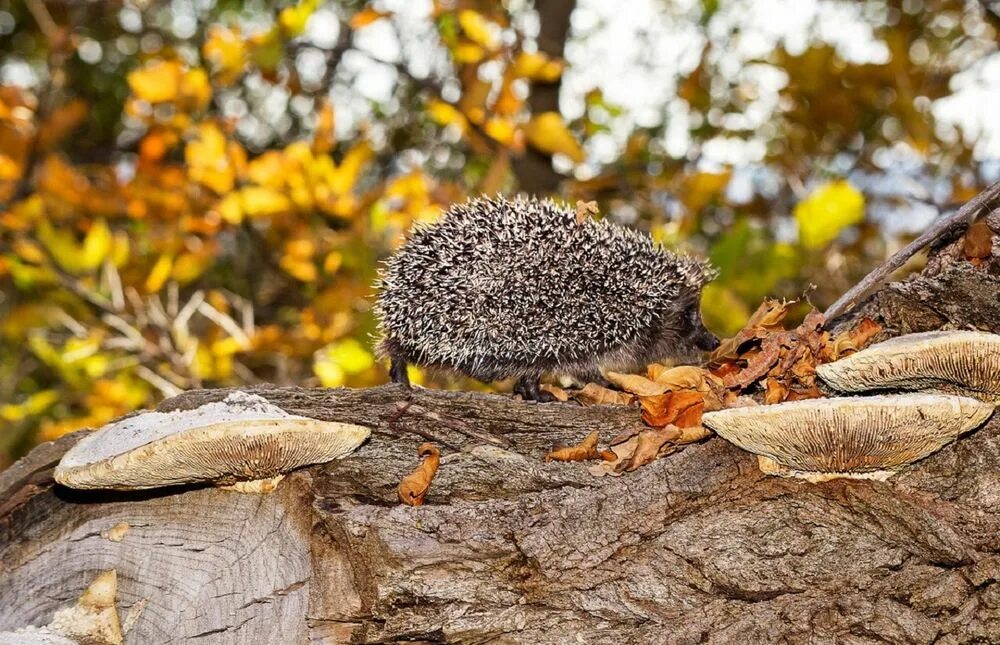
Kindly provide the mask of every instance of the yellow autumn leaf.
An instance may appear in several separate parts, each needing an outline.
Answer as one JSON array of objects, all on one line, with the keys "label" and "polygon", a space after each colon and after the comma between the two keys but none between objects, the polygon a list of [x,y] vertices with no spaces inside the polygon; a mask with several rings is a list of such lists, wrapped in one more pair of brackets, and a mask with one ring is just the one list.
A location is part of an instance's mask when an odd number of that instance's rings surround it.
[{"label": "yellow autumn leaf", "polygon": [[190,140],[185,147],[185,160],[187,164],[189,177],[194,181],[207,187],[219,194],[225,194],[233,189],[235,181],[235,172],[229,161],[227,150],[227,139],[216,124],[209,122],[199,125],[197,138]]},{"label": "yellow autumn leaf", "polygon": [[173,264],[171,275],[172,279],[182,285],[186,285],[201,276],[204,272],[212,263],[214,259],[213,255],[209,253],[192,253],[186,252],[178,255]]},{"label": "yellow autumn leaf", "polygon": [[539,151],[551,154],[562,153],[577,163],[583,162],[585,156],[583,149],[566,126],[559,112],[550,111],[541,113],[533,117],[526,126],[524,131],[528,143]]},{"label": "yellow autumn leaf", "polygon": [[553,82],[561,76],[564,66],[562,62],[553,60],[543,53],[539,52],[521,52],[514,61],[513,70],[516,76],[544,82]]},{"label": "yellow autumn leaf", "polygon": [[798,225],[800,242],[807,248],[814,249],[822,248],[834,240],[844,228],[859,223],[864,220],[865,201],[862,193],[846,181],[837,181],[819,186],[805,199],[797,204],[794,209],[794,215]]},{"label": "yellow autumn leaf", "polygon": [[510,147],[516,143],[515,136],[517,133],[517,127],[513,122],[507,119],[499,118],[490,118],[485,124],[483,128],[487,135],[506,146]]},{"label": "yellow autumn leaf", "polygon": [[74,274],[92,273],[108,256],[112,246],[112,235],[106,223],[102,220],[95,221],[86,235],[82,243],[78,244],[72,231],[53,228],[47,220],[41,220],[36,231],[38,239],[58,265],[64,270]]},{"label": "yellow autumn leaf", "polygon": [[173,101],[179,93],[183,76],[183,71],[180,63],[173,61],[156,61],[128,74],[127,81],[131,90],[135,96],[150,103]]},{"label": "yellow autumn leaf", "polygon": [[[201,68],[195,68],[188,71],[182,76],[179,88],[179,96],[183,109],[192,111],[203,110],[209,105],[212,95],[212,89],[206,71]],[[187,115],[178,115],[174,118],[187,119]]]},{"label": "yellow autumn leaf", "polygon": [[479,13],[469,9],[465,9],[458,12],[458,22],[465,34],[470,40],[488,50],[495,49],[497,42],[497,36],[494,23],[488,20]]},{"label": "yellow autumn leaf", "polygon": [[465,132],[468,127],[468,122],[464,115],[456,108],[452,105],[437,99],[428,102],[427,107],[427,114],[432,120],[441,125],[455,125]]},{"label": "yellow autumn leaf", "polygon": [[147,293],[158,293],[172,273],[174,257],[170,255],[164,254],[159,257],[148,275],[144,286]]},{"label": "yellow autumn leaf", "polygon": [[243,212],[250,217],[272,216],[292,211],[292,203],[284,194],[268,188],[256,186],[248,186],[241,189],[236,193],[241,203]]},{"label": "yellow autumn leaf", "polygon": [[336,168],[330,178],[329,186],[336,194],[346,194],[352,189],[365,166],[374,156],[374,152],[367,143],[361,142],[350,149]]},{"label": "yellow autumn leaf", "polygon": [[29,396],[22,402],[18,404],[5,404],[0,407],[0,418],[9,422],[15,422],[28,417],[39,415],[55,403],[60,399],[59,393],[54,390],[42,390]]},{"label": "yellow autumn leaf", "polygon": [[113,236],[105,220],[101,219],[93,223],[85,236],[78,261],[78,266],[81,271],[88,272],[97,268],[111,253],[113,241]]},{"label": "yellow autumn leaf", "polygon": [[291,38],[301,35],[305,30],[308,21],[317,8],[319,0],[302,0],[298,4],[282,9],[279,14],[278,21],[286,37]]},{"label": "yellow autumn leaf", "polygon": [[238,28],[234,29],[218,25],[212,25],[208,31],[202,51],[217,81],[224,85],[230,85],[236,82],[243,73],[246,64],[247,56],[246,44]]},{"label": "yellow autumn leaf", "polygon": [[484,59],[487,53],[485,49],[475,43],[467,42],[461,42],[454,46],[452,50],[452,55],[455,61],[460,64],[472,64],[477,63]]},{"label": "yellow autumn leaf", "polygon": [[374,356],[357,339],[347,338],[340,341],[335,342],[318,351],[315,356],[313,368],[315,373],[325,387],[335,387],[343,385],[348,375],[360,374],[372,368],[375,363]]},{"label": "yellow autumn leaf", "polygon": [[279,264],[282,269],[290,275],[303,282],[314,282],[318,277],[318,271],[315,264],[311,258],[306,258],[290,254],[286,254],[279,259]]}]

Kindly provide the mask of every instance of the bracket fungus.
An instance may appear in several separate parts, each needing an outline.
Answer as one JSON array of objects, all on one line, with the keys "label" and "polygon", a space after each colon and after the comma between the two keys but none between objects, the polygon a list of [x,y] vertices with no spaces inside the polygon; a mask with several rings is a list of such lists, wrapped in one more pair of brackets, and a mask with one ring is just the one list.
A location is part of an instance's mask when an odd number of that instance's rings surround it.
[{"label": "bracket fungus", "polygon": [[760,468],[764,473],[788,477],[799,477],[815,482],[838,478],[873,479],[884,480],[903,467],[935,452],[961,435],[981,425],[992,413],[993,405],[972,398],[937,394],[900,394],[884,396],[813,399],[763,406],[732,408],[704,414],[703,423],[724,438],[745,450],[757,454]]},{"label": "bracket fungus", "polygon": [[834,389],[843,392],[859,392],[883,390],[916,390],[948,393],[968,396],[995,403],[1000,403],[1000,335],[976,331],[934,331],[901,336],[879,343],[837,361],[818,366],[817,372],[821,379]]},{"label": "bracket fungus", "polygon": [[[370,430],[364,426],[318,420],[289,414],[261,397],[243,392],[233,392],[222,401],[205,404],[193,410],[139,413],[103,427],[84,438],[65,454],[54,472],[56,481],[71,488],[132,490],[204,482],[231,484],[241,491],[270,490],[283,473],[308,465],[326,462],[350,454],[369,436]],[[262,480],[272,480],[256,488],[252,485]]]}]

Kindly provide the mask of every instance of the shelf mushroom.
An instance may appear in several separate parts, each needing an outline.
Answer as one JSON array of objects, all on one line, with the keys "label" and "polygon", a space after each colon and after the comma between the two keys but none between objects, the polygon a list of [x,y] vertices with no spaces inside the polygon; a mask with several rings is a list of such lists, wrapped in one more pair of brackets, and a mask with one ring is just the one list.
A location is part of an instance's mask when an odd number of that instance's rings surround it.
[{"label": "shelf mushroom", "polygon": [[901,336],[879,343],[837,361],[818,366],[817,373],[824,382],[840,392],[861,392],[883,390],[909,390],[932,391],[963,395],[1000,404],[1000,335],[976,331],[934,331]]},{"label": "shelf mushroom", "polygon": [[883,396],[810,399],[773,405],[733,408],[704,414],[703,423],[725,439],[750,452],[757,454],[760,469],[767,474],[802,478],[815,482],[838,478],[872,479],[884,480],[902,468],[935,452],[961,435],[981,425],[992,413],[993,405],[972,398],[937,394],[901,394]]},{"label": "shelf mushroom", "polygon": [[303,466],[330,461],[352,453],[371,434],[367,427],[291,415],[259,396],[237,391],[220,401],[206,404],[191,410],[168,412],[142,412],[105,426],[84,438],[65,454],[55,470],[56,481],[70,488],[132,490],[204,482],[234,485],[239,490],[260,492],[272,489],[284,473]]}]

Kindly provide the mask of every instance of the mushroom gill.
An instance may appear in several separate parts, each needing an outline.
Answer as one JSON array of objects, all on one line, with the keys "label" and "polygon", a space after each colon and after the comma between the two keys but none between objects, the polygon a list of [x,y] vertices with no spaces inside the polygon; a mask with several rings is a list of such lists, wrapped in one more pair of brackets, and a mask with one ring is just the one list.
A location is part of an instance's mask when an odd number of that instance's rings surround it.
[{"label": "mushroom gill", "polygon": [[763,406],[734,408],[707,413],[703,417],[703,423],[722,437],[743,449],[758,455],[761,469],[768,474],[799,477],[814,481],[843,477],[852,478],[885,479],[903,467],[931,454],[961,435],[979,426],[992,414],[993,406],[972,398],[937,394],[901,394],[884,396],[813,399]]},{"label": "mushroom gill", "polygon": [[141,489],[202,482],[225,484],[274,478],[299,467],[329,461],[349,454],[369,436],[370,429],[358,425],[323,421],[289,414],[257,395],[234,391],[222,401],[207,404],[192,410],[169,412],[142,412],[105,426],[84,438],[65,454],[55,471],[55,480],[68,487],[86,489]]},{"label": "mushroom gill", "polygon": [[996,403],[1000,401],[1000,335],[976,331],[936,331],[900,336],[874,345],[835,362],[818,366],[817,375],[834,389],[843,392],[859,392],[885,390],[915,390],[958,394]]}]

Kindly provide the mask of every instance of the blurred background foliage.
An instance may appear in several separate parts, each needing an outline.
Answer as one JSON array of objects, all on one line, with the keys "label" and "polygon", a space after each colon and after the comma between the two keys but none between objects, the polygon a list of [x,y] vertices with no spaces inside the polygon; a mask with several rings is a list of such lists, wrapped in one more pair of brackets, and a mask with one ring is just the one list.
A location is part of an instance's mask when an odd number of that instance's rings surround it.
[{"label": "blurred background foliage", "polygon": [[188,388],[256,383],[366,386],[386,381],[386,369],[372,356],[372,287],[378,265],[414,222],[434,220],[443,206],[471,195],[524,192],[599,203],[601,215],[649,231],[666,245],[708,256],[722,271],[702,302],[707,324],[722,335],[738,329],[763,296],[806,297],[822,308],[917,231],[1000,175],[1000,138],[995,112],[1000,94],[1000,2],[965,0],[630,0],[629,4],[594,0],[287,0],[0,0],[0,467],[32,445],[81,427],[94,426]]}]

